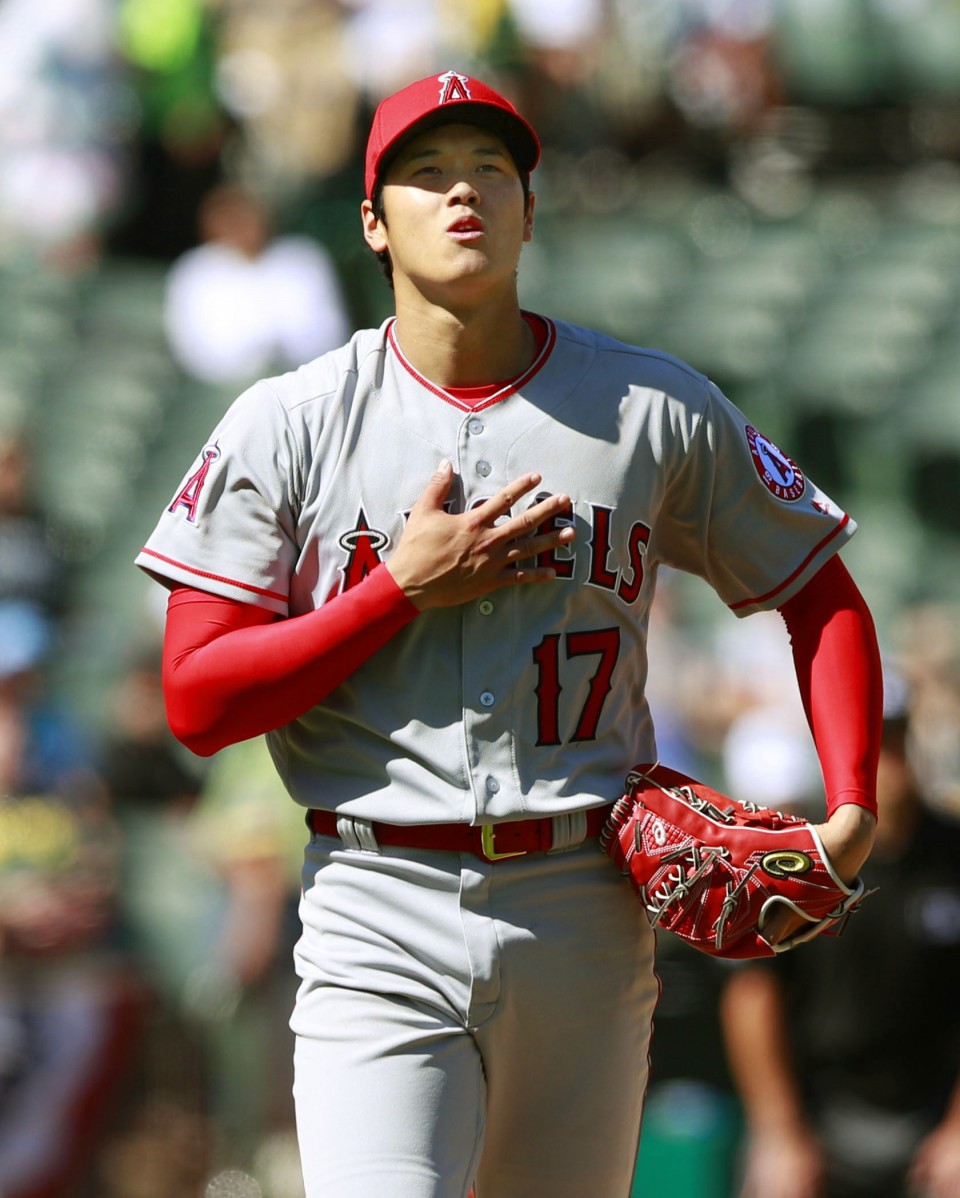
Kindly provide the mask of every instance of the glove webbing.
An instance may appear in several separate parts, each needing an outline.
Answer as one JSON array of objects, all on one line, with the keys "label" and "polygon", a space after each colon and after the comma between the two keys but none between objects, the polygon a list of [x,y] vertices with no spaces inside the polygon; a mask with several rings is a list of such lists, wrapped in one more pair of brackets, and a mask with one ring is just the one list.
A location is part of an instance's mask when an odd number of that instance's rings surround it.
[{"label": "glove webbing", "polygon": [[[717,862],[730,857],[729,850],[724,846],[704,846],[692,845],[675,850],[663,856],[663,862],[677,862],[674,874],[663,879],[652,895],[647,895],[645,888],[642,896],[646,909],[649,913],[651,926],[659,926],[672,904],[687,897],[701,877],[714,868]],[[755,862],[735,885],[729,880],[726,885],[726,893],[718,917],[713,926],[716,948],[722,948],[726,924],[734,913],[741,894],[759,865]],[[693,870],[692,874],[686,872],[684,866]]]}]

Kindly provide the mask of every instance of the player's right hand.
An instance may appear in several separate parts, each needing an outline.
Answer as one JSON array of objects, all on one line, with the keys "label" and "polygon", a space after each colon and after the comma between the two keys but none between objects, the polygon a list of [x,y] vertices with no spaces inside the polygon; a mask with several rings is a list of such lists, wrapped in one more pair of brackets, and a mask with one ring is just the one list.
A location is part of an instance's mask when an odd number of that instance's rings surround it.
[{"label": "player's right hand", "polygon": [[420,609],[461,604],[503,587],[548,581],[557,575],[552,567],[523,564],[543,553],[571,544],[576,533],[569,524],[540,533],[538,528],[570,507],[569,495],[549,496],[517,515],[508,515],[516,502],[540,485],[541,475],[534,473],[522,475],[485,502],[463,514],[450,514],[444,508],[455,475],[450,461],[442,462],[411,511],[404,532],[386,566],[407,597]]}]

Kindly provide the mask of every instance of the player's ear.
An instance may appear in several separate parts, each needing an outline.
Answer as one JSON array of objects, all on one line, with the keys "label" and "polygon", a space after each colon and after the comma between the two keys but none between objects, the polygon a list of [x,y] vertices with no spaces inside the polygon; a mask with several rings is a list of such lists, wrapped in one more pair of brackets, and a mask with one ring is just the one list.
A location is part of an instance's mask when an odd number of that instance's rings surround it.
[{"label": "player's ear", "polygon": [[388,249],[385,223],[375,214],[373,202],[365,198],[361,205],[361,216],[364,238],[366,242],[375,253],[380,253]]},{"label": "player's ear", "polygon": [[528,195],[524,221],[523,242],[530,242],[533,236],[534,222],[534,211],[536,196],[531,191]]}]

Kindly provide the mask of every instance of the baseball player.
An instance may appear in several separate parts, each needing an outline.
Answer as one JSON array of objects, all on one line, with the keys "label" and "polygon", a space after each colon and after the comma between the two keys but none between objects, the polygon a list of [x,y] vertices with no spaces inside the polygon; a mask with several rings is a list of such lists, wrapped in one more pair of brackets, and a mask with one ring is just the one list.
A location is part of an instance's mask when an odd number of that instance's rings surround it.
[{"label": "baseball player", "polygon": [[660,564],[700,574],[737,615],[779,607],[793,636],[798,676],[824,766],[828,818],[820,830],[838,873],[852,878],[872,844],[879,664],[870,613],[836,554],[856,526],[704,377],[681,361],[519,309],[515,273],[523,244],[532,238],[538,137],[509,101],[475,78],[452,70],[415,82],[381,103],[369,134],[361,230],[391,276],[397,315],[296,371],[257,383],[234,403],[190,467],[137,561],[171,589],[164,645],[168,717],[180,740],[202,755],[265,732],[281,780],[308,820],[294,1028],[298,1133],[308,1198],[465,1197],[627,1195],[632,1185],[655,997],[654,936],[630,888],[597,845],[630,763],[657,760],[653,726],[644,695],[646,626]]}]

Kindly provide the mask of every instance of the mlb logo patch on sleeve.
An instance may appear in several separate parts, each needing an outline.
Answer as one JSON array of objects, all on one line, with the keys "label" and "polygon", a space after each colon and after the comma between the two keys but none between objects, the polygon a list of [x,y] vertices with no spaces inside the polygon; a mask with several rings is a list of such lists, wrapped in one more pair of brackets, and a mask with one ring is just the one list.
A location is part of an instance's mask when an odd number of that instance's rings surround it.
[{"label": "mlb logo patch on sleeve", "polygon": [[789,458],[768,438],[751,425],[746,425],[745,432],[748,444],[758,476],[770,492],[784,502],[795,502],[803,495],[805,488],[805,479],[799,467]]}]

